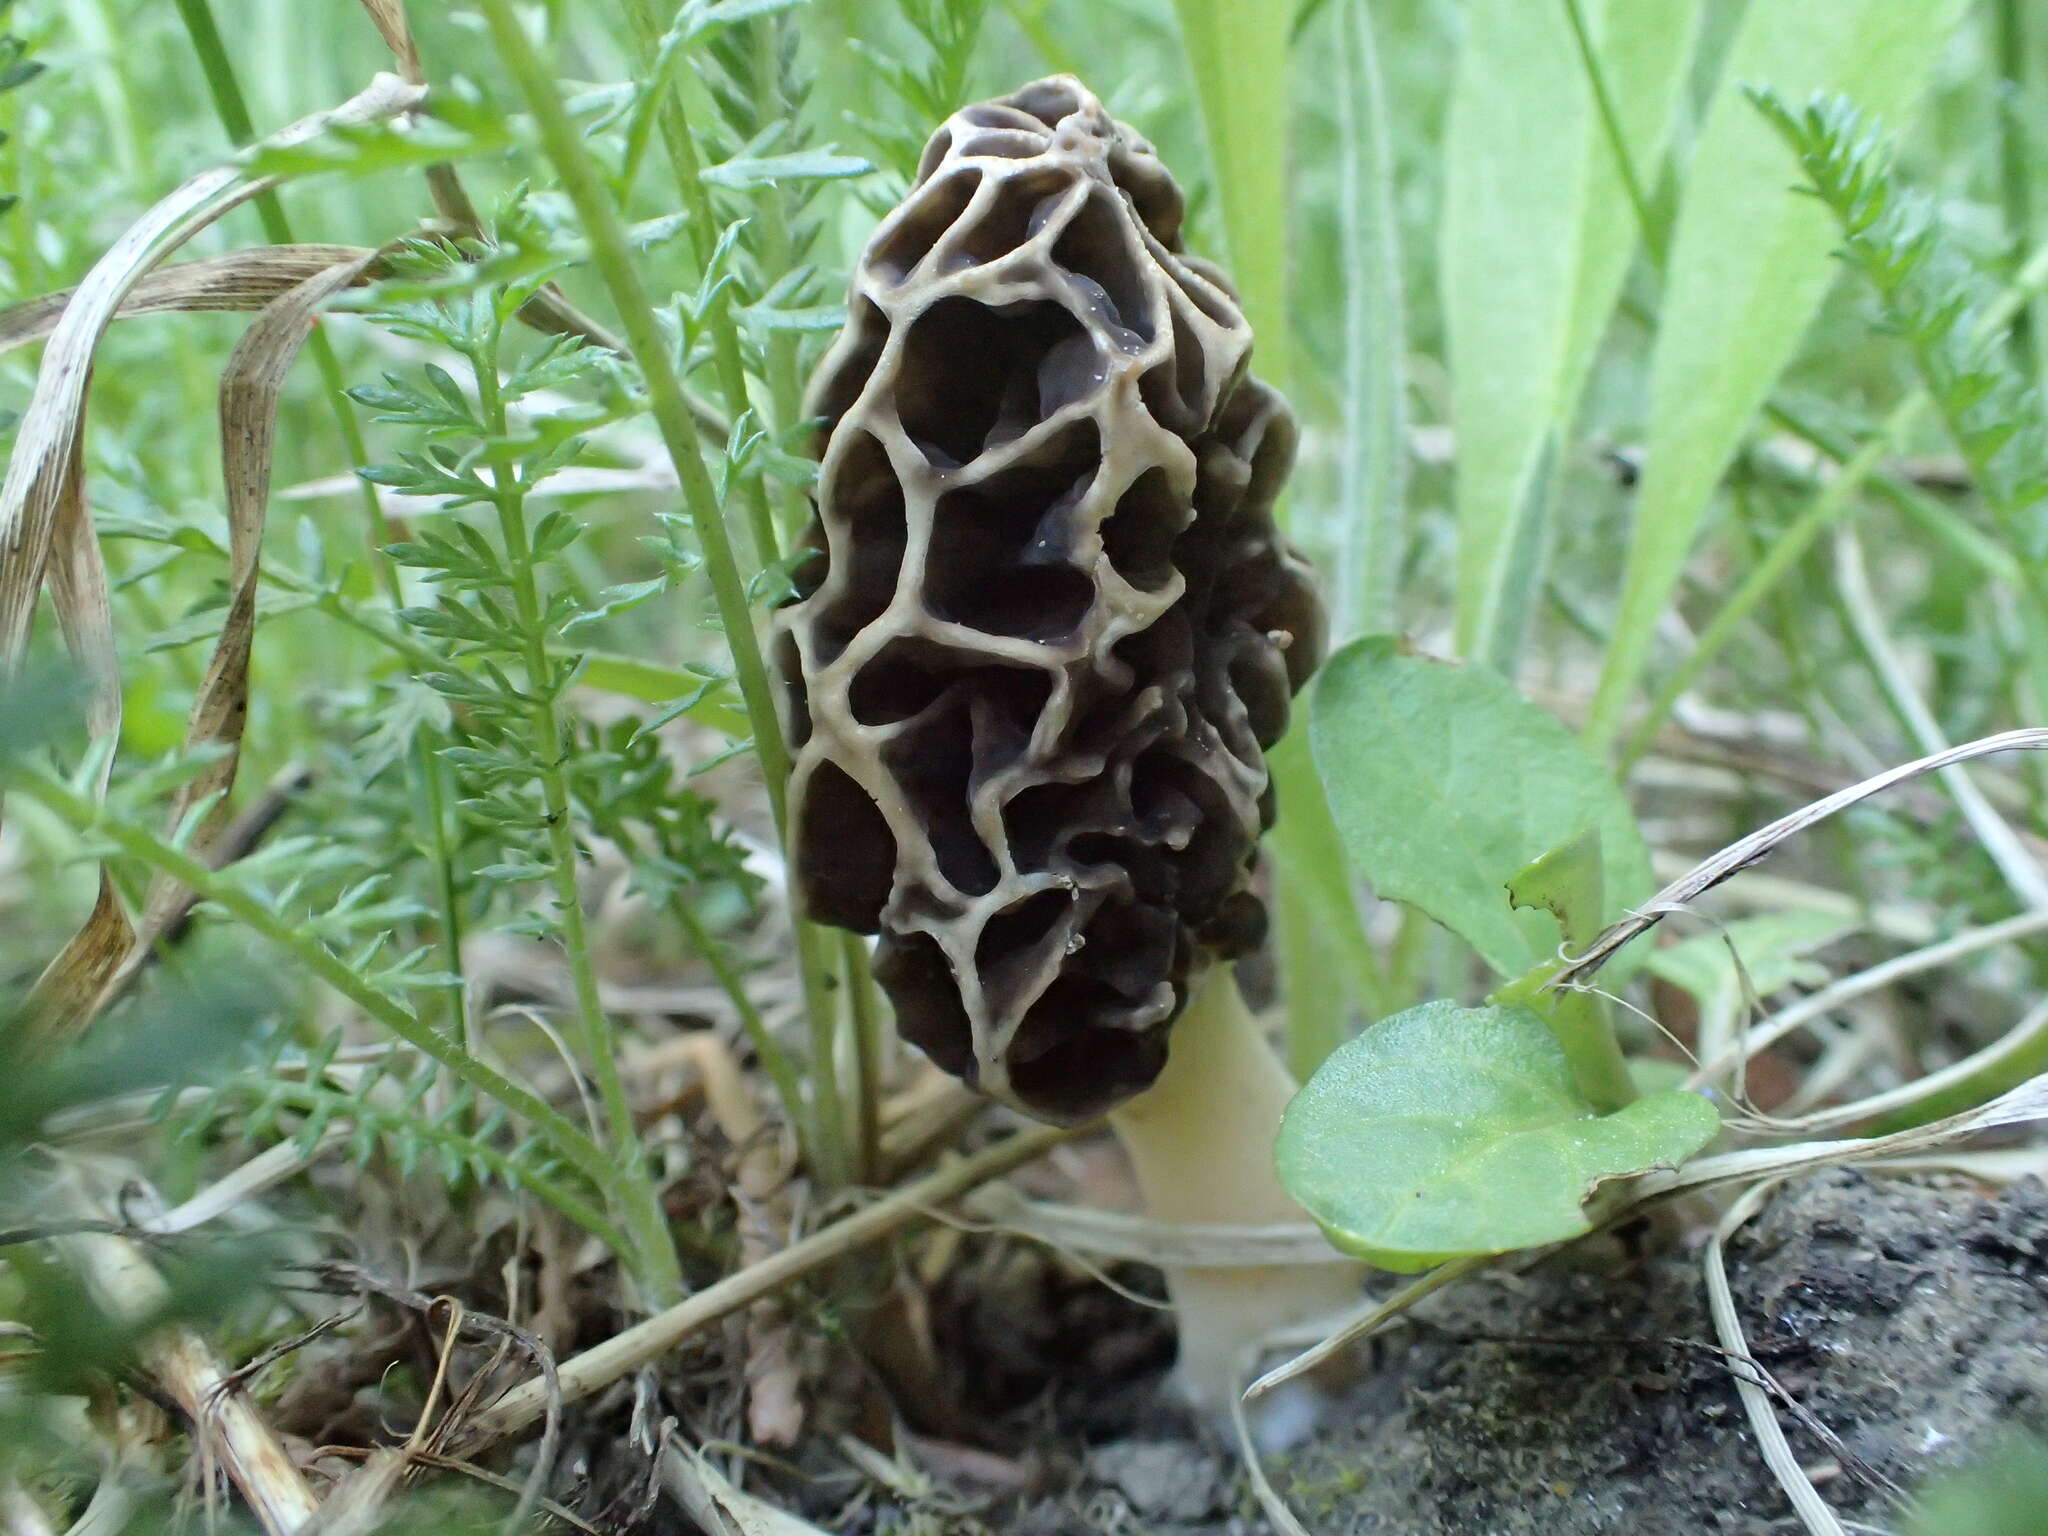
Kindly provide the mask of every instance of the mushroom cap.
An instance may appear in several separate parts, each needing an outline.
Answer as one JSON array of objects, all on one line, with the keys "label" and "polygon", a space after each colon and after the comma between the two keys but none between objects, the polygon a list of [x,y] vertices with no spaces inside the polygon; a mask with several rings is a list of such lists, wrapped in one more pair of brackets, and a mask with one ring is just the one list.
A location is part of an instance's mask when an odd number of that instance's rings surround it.
[{"label": "mushroom cap", "polygon": [[848,322],[812,380],[821,469],[798,598],[778,616],[777,650],[791,712],[793,871],[810,918],[879,937],[875,966],[904,1036],[972,1086],[1047,1121],[1088,1120],[1147,1088],[1165,1063],[1168,1031],[1207,957],[1239,955],[1263,939],[1265,908],[1251,886],[1259,836],[1274,814],[1265,759],[1324,643],[1323,615],[1306,564],[1276,531],[1272,508],[1295,452],[1296,430],[1284,400],[1246,371],[1252,335],[1225,279],[1180,249],[1183,198],[1151,148],[1071,76],[1056,76],[954,114],[929,141],[914,189],[878,226],[853,277]]}]

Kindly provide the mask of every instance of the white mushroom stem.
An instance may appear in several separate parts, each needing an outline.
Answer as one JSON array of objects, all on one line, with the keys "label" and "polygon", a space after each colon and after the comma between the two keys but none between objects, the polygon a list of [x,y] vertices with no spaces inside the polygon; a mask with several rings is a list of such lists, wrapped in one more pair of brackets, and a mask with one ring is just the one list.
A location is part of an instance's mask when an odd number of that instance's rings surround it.
[{"label": "white mushroom stem", "polygon": [[[1110,1121],[1129,1155],[1150,1215],[1163,1221],[1267,1226],[1308,1220],[1274,1172],[1274,1144],[1281,1116],[1297,1087],[1250,1013],[1228,965],[1212,966],[1172,1033],[1168,1063],[1152,1088],[1112,1114]],[[1259,1341],[1275,1329],[1335,1313],[1359,1300],[1362,1265],[1334,1257],[1329,1264],[1167,1269],[1167,1282],[1179,1324],[1178,1374],[1189,1397],[1202,1409],[1221,1410],[1244,1383],[1251,1354]]]}]

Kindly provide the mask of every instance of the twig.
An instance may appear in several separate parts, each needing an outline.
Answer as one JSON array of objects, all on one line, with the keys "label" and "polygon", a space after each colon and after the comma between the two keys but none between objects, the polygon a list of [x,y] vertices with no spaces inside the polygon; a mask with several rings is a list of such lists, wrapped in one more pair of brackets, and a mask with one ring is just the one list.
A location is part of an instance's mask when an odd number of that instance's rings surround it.
[{"label": "twig", "polygon": [[[464,1476],[509,1493],[519,1494],[522,1484],[509,1477],[433,1451],[418,1450],[410,1453],[409,1460],[416,1465]],[[553,1519],[575,1530],[602,1536],[598,1529],[555,1500],[543,1498],[535,1506]],[[322,1454],[328,1457],[366,1459],[378,1453],[368,1448],[351,1446],[328,1446],[322,1448]]]},{"label": "twig", "polygon": [[309,1166],[323,1151],[348,1137],[351,1127],[346,1123],[330,1126],[310,1148],[302,1148],[296,1139],[275,1144],[179,1205],[141,1223],[141,1230],[152,1234],[169,1235],[184,1232],[212,1220]]},{"label": "twig", "polygon": [[1371,1305],[1319,1343],[1253,1381],[1243,1394],[1246,1399],[1256,1398],[1309,1371],[1347,1347],[1371,1336],[1431,1293],[1501,1259],[1504,1255],[1478,1255],[1454,1260],[1428,1272],[1384,1300]]},{"label": "twig", "polygon": [[[269,1536],[290,1536],[312,1519],[319,1504],[296,1464],[246,1399],[232,1389],[230,1374],[195,1331],[175,1325],[149,1338],[139,1349],[144,1366],[187,1416],[195,1441],[215,1452]],[[115,1319],[135,1324],[159,1314],[170,1296],[169,1287],[139,1247],[120,1236],[82,1233],[61,1242],[97,1302]],[[89,1210],[101,1206],[74,1174],[75,1199]]]},{"label": "twig", "polygon": [[[1062,1128],[1041,1128],[1022,1133],[912,1184],[738,1272],[562,1364],[559,1374],[561,1403],[577,1402],[673,1349],[696,1331],[849,1253],[923,1217],[925,1207],[945,1205],[971,1189],[1038,1158],[1075,1132]],[[457,1448],[465,1454],[525,1428],[539,1416],[549,1398],[545,1382],[529,1379],[476,1416]]]},{"label": "twig", "polygon": [[[490,1313],[457,1309],[458,1332],[514,1344],[534,1362],[537,1374],[525,1385],[534,1389],[538,1400],[537,1415],[545,1416],[545,1429],[516,1514],[521,1519],[531,1511],[552,1474],[560,1439],[562,1398],[559,1375],[552,1350],[534,1334]],[[405,1309],[428,1316],[450,1304],[447,1298],[437,1297],[396,1284],[356,1265],[331,1262],[312,1266],[314,1273],[332,1286],[351,1292],[379,1296]],[[460,1439],[465,1431],[443,1427],[430,1441],[421,1436],[427,1419],[424,1413],[408,1449],[412,1454]],[[462,1409],[450,1410],[451,1424]]]},{"label": "twig", "polygon": [[1676,1169],[1655,1168],[1639,1176],[1629,1186],[1629,1199],[1604,1216],[1608,1222],[1647,1202],[1723,1184],[1781,1178],[1796,1172],[1928,1154],[1993,1129],[2048,1120],[2048,1074],[2042,1074],[1980,1106],[1922,1125],[1884,1135],[1751,1148],[1693,1159]]},{"label": "twig", "polygon": [[660,1478],[670,1493],[703,1530],[716,1533],[736,1529],[748,1536],[827,1536],[820,1528],[772,1507],[734,1487],[700,1452],[688,1453],[673,1444],[665,1447],[660,1459]]}]

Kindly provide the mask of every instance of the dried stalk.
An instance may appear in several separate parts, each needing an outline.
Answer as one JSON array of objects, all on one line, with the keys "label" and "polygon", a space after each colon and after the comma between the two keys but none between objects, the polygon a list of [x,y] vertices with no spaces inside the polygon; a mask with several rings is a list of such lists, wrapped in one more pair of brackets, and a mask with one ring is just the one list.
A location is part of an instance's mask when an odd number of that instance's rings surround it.
[{"label": "dried stalk", "polygon": [[[311,1521],[319,1504],[298,1468],[275,1435],[231,1381],[229,1372],[195,1330],[176,1324],[150,1336],[140,1347],[141,1364],[186,1415],[195,1442],[220,1462],[269,1536],[291,1536]],[[171,1290],[142,1250],[124,1237],[95,1233],[71,1235],[58,1240],[94,1301],[113,1319],[133,1325],[161,1313]],[[104,1220],[112,1213],[74,1177],[76,1204],[89,1219]]]},{"label": "dried stalk", "polygon": [[[1024,1132],[902,1189],[694,1295],[560,1365],[560,1403],[580,1401],[668,1352],[699,1330],[859,1248],[927,1216],[929,1209],[946,1205],[977,1186],[1036,1159],[1074,1133],[1055,1127]],[[518,1385],[474,1418],[457,1448],[464,1455],[533,1424],[547,1408],[550,1393],[538,1377]]]}]

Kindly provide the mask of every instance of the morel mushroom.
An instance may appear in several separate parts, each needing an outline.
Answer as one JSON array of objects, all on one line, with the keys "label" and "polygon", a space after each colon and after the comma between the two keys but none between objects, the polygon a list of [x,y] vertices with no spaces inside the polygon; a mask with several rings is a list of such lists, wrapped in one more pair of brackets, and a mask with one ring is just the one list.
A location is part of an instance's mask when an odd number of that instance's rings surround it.
[{"label": "morel mushroom", "polygon": [[[1116,1117],[1156,1214],[1190,1220],[1269,1222],[1300,1219],[1271,1172],[1271,1139],[1292,1086],[1249,1020],[1225,965],[1262,939],[1265,911],[1251,884],[1258,838],[1275,813],[1265,760],[1323,646],[1322,614],[1306,565],[1277,533],[1271,510],[1295,450],[1295,425],[1281,397],[1245,372],[1252,334],[1219,272],[1181,251],[1182,196],[1150,147],[1069,76],[956,112],[928,144],[914,190],[878,227],[852,284],[849,321],[811,386],[823,458],[808,561],[778,644],[792,702],[794,869],[811,918],[879,937],[875,966],[904,1036],[969,1084],[1038,1118],[1074,1124],[1133,1103]],[[1251,1322],[1211,1329],[1191,1317],[1181,1274],[1184,1375],[1213,1394]],[[1346,1280],[1234,1272],[1225,1289],[1268,1288],[1267,1321],[1344,1300]]]}]

